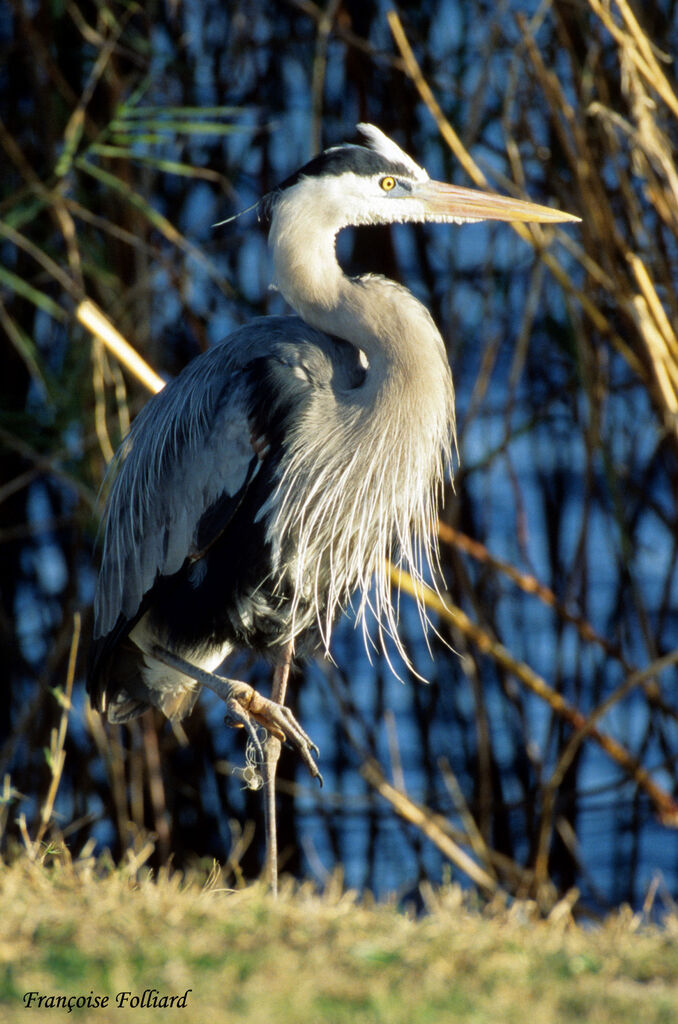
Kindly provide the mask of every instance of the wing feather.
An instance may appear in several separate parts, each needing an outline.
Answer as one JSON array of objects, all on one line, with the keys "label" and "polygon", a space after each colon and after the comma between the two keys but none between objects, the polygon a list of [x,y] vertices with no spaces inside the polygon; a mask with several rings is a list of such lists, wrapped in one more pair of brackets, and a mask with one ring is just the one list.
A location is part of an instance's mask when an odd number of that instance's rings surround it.
[{"label": "wing feather", "polygon": [[352,346],[314,330],[295,317],[269,317],[252,322],[192,362],[157,395],[152,398],[136,418],[110,469],[102,561],[94,607],[94,638],[110,637],[111,645],[140,614],[143,602],[159,575],[173,575],[210,545],[229,522],[262,463],[282,441],[287,408],[299,411],[313,388],[352,388],[360,385],[365,373]]},{"label": "wing feather", "polygon": [[128,622],[137,615],[144,599],[159,575],[173,575],[188,559],[199,554],[198,529],[202,517],[217,503],[221,530],[241,499],[240,495],[260,466],[250,438],[247,395],[242,370],[228,366],[227,353],[217,351],[213,360],[203,359],[169,384],[141,411],[116,459],[108,502],[101,569],[95,601],[95,637],[104,636],[114,629],[121,615]]}]

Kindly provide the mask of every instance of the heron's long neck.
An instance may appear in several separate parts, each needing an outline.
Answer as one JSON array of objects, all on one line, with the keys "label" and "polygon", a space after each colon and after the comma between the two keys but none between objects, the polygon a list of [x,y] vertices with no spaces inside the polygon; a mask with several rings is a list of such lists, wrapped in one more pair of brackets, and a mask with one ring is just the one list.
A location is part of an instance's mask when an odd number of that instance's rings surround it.
[{"label": "heron's long neck", "polygon": [[312,219],[296,214],[292,206],[285,208],[284,199],[274,217],[270,237],[274,257],[275,283],[285,298],[305,322],[321,330],[345,339],[363,350],[376,378],[384,385],[402,386],[414,398],[447,406],[451,389],[448,367],[442,340],[426,308],[406,289],[382,277],[348,278],[338,264],[335,247],[336,227],[321,216]]},{"label": "heron's long neck", "polygon": [[[422,579],[422,553],[432,566],[435,561],[431,530],[436,488],[442,481],[454,435],[453,384],[442,340],[427,310],[408,291],[381,277],[348,278],[339,267],[335,252],[336,221],[320,206],[306,219],[291,201],[286,210],[282,199],[274,217],[270,235],[278,288],[306,323],[342,338],[364,351],[369,364],[363,383],[343,403],[317,402],[314,410],[326,418],[316,444],[308,445],[306,434],[297,460],[307,479],[313,479],[312,498],[298,517],[294,501],[289,502],[290,511],[281,518],[286,529],[299,528],[298,550],[308,553],[314,566],[308,575],[317,581],[319,565],[325,564],[345,581],[344,596],[361,589],[357,613],[364,624],[367,609],[374,610],[398,645],[396,616],[391,601],[391,584],[385,567],[395,551],[414,579]],[[329,624],[344,598],[340,589],[331,586],[324,620]],[[366,582],[374,575],[374,592]],[[323,549],[323,538],[331,538]]]}]

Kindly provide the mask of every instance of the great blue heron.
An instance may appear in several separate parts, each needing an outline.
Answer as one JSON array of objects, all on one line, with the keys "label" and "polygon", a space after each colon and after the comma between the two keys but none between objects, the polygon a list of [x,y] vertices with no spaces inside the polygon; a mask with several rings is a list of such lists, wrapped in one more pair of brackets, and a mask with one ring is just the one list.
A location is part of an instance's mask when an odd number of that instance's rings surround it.
[{"label": "great blue heron", "polygon": [[[274,781],[281,740],[291,741],[313,776],[319,776],[312,742],[283,703],[291,656],[328,648],[335,615],[357,594],[357,617],[363,624],[369,606],[385,631],[398,638],[386,563],[397,557],[416,578],[432,551],[431,520],[454,434],[453,385],[443,341],[428,311],[408,290],[379,275],[347,277],[336,260],[335,237],[345,226],[405,222],[523,221],[553,222],[577,219],[553,209],[435,181],[376,126],[359,125],[368,146],[342,145],[324,151],[262,200],[259,212],[270,220],[269,238],[277,288],[298,315],[258,318],[197,358],[145,406],[117,454],[108,504],[88,680],[93,705],[113,722],[125,722],[153,705],[175,720],[190,712],[204,684],[224,700],[230,721],[244,725],[264,764],[269,875],[274,886],[277,878]],[[246,648],[267,656],[276,666],[271,701],[245,683],[212,674],[236,648]],[[268,729],[265,754],[257,737],[256,723]]]}]

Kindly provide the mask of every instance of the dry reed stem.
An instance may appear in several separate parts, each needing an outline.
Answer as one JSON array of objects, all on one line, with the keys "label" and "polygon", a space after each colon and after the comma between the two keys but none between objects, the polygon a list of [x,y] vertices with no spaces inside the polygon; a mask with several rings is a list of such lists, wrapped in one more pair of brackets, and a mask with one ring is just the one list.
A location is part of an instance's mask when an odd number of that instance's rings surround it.
[{"label": "dry reed stem", "polygon": [[68,295],[74,300],[79,301],[81,297],[80,289],[68,273],[45,252],[25,235],[4,221],[0,221],[0,235],[31,257],[43,270],[46,274],[54,279],[64,291]]},{"label": "dry reed stem", "polygon": [[90,704],[86,701],[85,712],[87,724],[107,773],[114,806],[117,825],[117,832],[121,842],[126,843],[128,836],[134,831],[127,805],[125,766],[125,752],[119,740],[120,726],[116,731],[106,732],[99,714],[92,709]]},{"label": "dry reed stem", "polygon": [[631,306],[639,333],[646,345],[657,384],[667,412],[667,426],[678,432],[678,341],[658,296],[646,267],[641,258],[630,252],[626,255],[642,294],[632,296]]},{"label": "dry reed stem", "polygon": [[488,188],[488,182],[482,171],[472,158],[456,132],[444,114],[422,73],[403,28],[399,16],[392,8],[387,13],[387,19],[394,38],[405,64],[406,73],[411,79],[425,104],[433,116],[441,135],[445,140],[453,153],[473,182],[481,188]]},{"label": "dry reed stem", "polygon": [[159,392],[165,385],[164,381],[136,351],[117,330],[111,322],[91,300],[87,299],[78,305],[76,312],[77,319],[108,348],[147,389],[153,393]]},{"label": "dry reed stem", "polygon": [[665,344],[674,365],[678,359],[678,340],[659,298],[646,266],[640,256],[630,252],[627,256],[637,282],[646,301],[655,324]]},{"label": "dry reed stem", "polygon": [[77,232],[65,198],[59,188],[50,189],[45,186],[0,118],[0,143],[11,161],[34,193],[42,200],[58,226],[64,240],[69,264],[76,286],[80,293],[84,293],[84,283],[82,271],[82,263],[77,242]]},{"label": "dry reed stem", "polygon": [[[368,57],[376,63],[386,65],[402,71],[404,67],[402,60],[392,54],[376,50],[371,42],[350,29],[350,18],[338,18],[333,27],[333,33],[336,38],[341,40],[349,47]],[[322,23],[326,15],[325,9],[311,0],[288,0],[288,3],[296,8],[318,24]]]},{"label": "dry reed stem", "polygon": [[378,762],[373,757],[366,757],[360,767],[361,775],[380,795],[392,805],[400,817],[414,825],[454,864],[487,894],[491,895],[497,890],[498,884],[496,879],[474,861],[447,833],[442,824],[444,819],[412,800],[405,794],[387,781]]},{"label": "dry reed stem", "polygon": [[542,603],[551,608],[565,621],[573,625],[584,641],[598,645],[607,654],[630,669],[620,648],[596,632],[585,618],[559,601],[552,589],[538,581],[534,575],[523,573],[507,562],[491,554],[485,545],[443,522],[438,522],[437,530],[440,540],[466,553],[478,561],[502,573],[525,593],[536,596]]},{"label": "dry reed stem", "polygon": [[96,338],[91,348],[92,368],[92,389],[94,397],[94,424],[101,452],[106,463],[110,462],[114,456],[114,447],[111,441],[108,429],[105,387],[105,349],[100,339]]},{"label": "dry reed stem", "polygon": [[[585,723],[574,732],[561,752],[556,765],[550,777],[542,789],[541,797],[542,806],[537,851],[535,858],[535,875],[537,887],[547,877],[548,859],[558,790],[579,749],[587,737],[594,731],[595,723],[633,690],[644,684],[678,662],[678,650],[654,661],[642,670],[632,672],[619,687],[587,715]],[[660,811],[660,816],[663,824],[669,827],[678,827],[678,807],[668,817]]]},{"label": "dry reed stem", "polygon": [[[646,183],[645,193],[664,223],[675,236],[677,227],[676,204],[678,197],[678,171],[675,164],[675,150],[668,135],[660,123],[661,112],[645,88],[645,84],[665,103],[672,117],[678,116],[678,100],[658,65],[652,46],[624,0],[617,3],[624,25],[615,24],[610,10],[602,6],[598,0],[589,0],[590,5],[618,46],[621,90],[627,99],[633,122],[627,122],[616,112],[596,103],[596,113],[614,125],[629,141],[629,155],[634,171]],[[627,260],[640,294],[632,292],[624,296],[624,301],[647,351],[669,428],[678,431],[678,341],[659,296],[646,260],[622,244],[616,246],[619,255]],[[643,220],[638,216],[632,223],[633,233],[640,245],[645,245]],[[668,296],[676,284],[669,279],[663,282],[663,293]],[[633,196],[630,176],[625,193]],[[659,270],[655,251],[653,255],[653,270]]]},{"label": "dry reed stem", "polygon": [[327,63],[327,52],[331,33],[334,26],[341,0],[328,0],[327,7],[319,10],[319,16],[316,23],[316,38],[311,85],[311,131],[312,153],[319,152],[321,148],[322,134],[323,101],[325,90]]},{"label": "dry reed stem", "polygon": [[[164,780],[163,780],[157,732],[151,715],[146,714],[141,717],[140,722],[143,733],[143,753],[147,769],[148,789],[153,815],[154,831],[157,838],[157,847],[161,862],[167,863],[171,852],[170,817],[167,805]],[[141,820],[143,823],[143,812]]]},{"label": "dry reed stem", "polygon": [[609,4],[606,8],[599,0],[588,0],[591,8],[611,35],[629,57],[640,73],[666,104],[674,115],[678,118],[678,99],[660,68],[650,43],[625,0],[614,0],[628,31],[624,32],[613,20]]},{"label": "dry reed stem", "polygon": [[[576,285],[552,252],[545,248],[544,239],[551,236],[556,229],[551,227],[546,231],[537,225],[510,224],[519,237],[534,247],[551,274],[564,290],[576,300],[595,328],[608,337],[611,343],[624,357],[638,375],[642,377],[642,365],[621,336],[613,327],[610,321],[587,293]],[[403,57],[406,72],[419,92],[422,99],[434,118],[441,134],[460,163],[473,182],[480,187],[487,188],[487,180],[483,172],[470,155],[452,126],[444,115],[421,71],[396,12],[391,10],[386,14],[395,41]]]},{"label": "dry reed stem", "polygon": [[481,652],[487,654],[503,669],[511,673],[525,687],[549,705],[554,712],[577,730],[584,730],[605,752],[613,760],[646,792],[652,801],[661,820],[667,826],[678,827],[678,806],[670,794],[656,784],[649,773],[617,740],[593,726],[587,727],[588,717],[572,705],[529,666],[516,658],[486,630],[474,623],[459,607],[447,603],[432,590],[417,583],[405,571],[395,567],[390,567],[391,579],[395,586],[414,596],[425,600],[427,607],[438,612],[449,625],[459,630],[473,642]]},{"label": "dry reed stem", "polygon": [[[417,826],[438,849],[474,881],[479,870],[492,877],[494,892],[500,892],[505,889],[513,893],[530,892],[533,882],[533,871],[518,864],[513,858],[494,849],[486,842],[467,808],[464,812],[458,807],[464,829],[456,828],[442,815],[410,798],[402,785],[388,783],[379,762],[371,752],[374,747],[374,739],[369,737],[367,745],[358,738],[358,733],[368,734],[364,719],[336,690],[334,685],[330,684],[335,693],[337,707],[344,725],[344,732],[360,760],[360,771],[365,781],[384,797],[404,820]],[[471,846],[481,864],[481,868],[462,851],[465,846]],[[287,792],[297,792],[300,788],[295,784],[283,783]],[[333,805],[339,806],[344,797],[336,794]],[[443,758],[442,765],[444,771],[446,764]],[[475,874],[469,875],[468,867]],[[325,799],[332,799],[331,793]]]},{"label": "dry reed stem", "polygon": [[488,845],[471,812],[458,781],[447,758],[440,758],[438,763],[444,783],[468,837],[472,849],[481,864],[484,864],[489,873],[496,879],[496,874],[493,868],[490,850]]},{"label": "dry reed stem", "polygon": [[[594,63],[591,74],[593,84],[586,114],[599,120],[607,131],[598,141],[604,143],[603,160],[607,154],[614,161],[623,208],[613,215],[607,195],[601,189],[581,118],[569,127],[575,146],[563,145],[573,174],[577,180],[585,227],[590,236],[589,251],[595,246],[613,274],[611,282],[596,274],[594,278],[609,296],[609,301],[626,310],[635,326],[656,384],[655,399],[670,430],[678,432],[678,342],[659,293],[676,313],[675,278],[660,244],[645,259],[632,247],[647,248],[647,226],[638,185],[667,229],[675,236],[677,232],[678,171],[675,161],[675,150],[666,125],[666,117],[673,124],[678,113],[678,101],[657,60],[655,50],[624,0],[615,4],[621,20],[615,20],[612,4],[589,0],[589,6],[618,49],[619,87],[628,104],[628,116],[611,107],[606,78]],[[519,18],[525,48],[549,107],[555,129],[562,132],[564,93],[554,73],[547,69],[523,18]],[[640,377],[647,386],[650,380],[643,371]],[[588,259],[584,269],[591,273],[591,263]],[[655,284],[652,273],[661,277]],[[625,272],[630,266],[632,279]]]},{"label": "dry reed stem", "polygon": [[[559,601],[552,590],[537,580],[533,575],[522,573],[511,564],[491,554],[486,546],[445,523],[439,521],[437,525],[439,539],[464,552],[479,562],[492,568],[506,576],[525,593],[533,595],[548,607],[552,608],[561,619],[573,625],[583,640],[597,646],[621,665],[629,676],[640,671],[624,654],[620,647],[595,631],[589,622],[579,614]],[[678,712],[661,700],[656,683],[651,680],[652,672],[643,669],[641,683],[648,701],[665,715],[674,720],[678,720]]]},{"label": "dry reed stem", "polygon": [[33,858],[40,845],[51,820],[57,793],[65,761],[65,741],[69,715],[72,705],[71,701],[75,674],[75,670],[81,631],[81,617],[79,612],[75,612],[73,618],[73,631],[68,660],[65,687],[60,700],[62,709],[58,728],[52,730],[50,741],[49,762],[51,773],[50,783],[46,797],[41,809],[40,823],[32,849]]}]

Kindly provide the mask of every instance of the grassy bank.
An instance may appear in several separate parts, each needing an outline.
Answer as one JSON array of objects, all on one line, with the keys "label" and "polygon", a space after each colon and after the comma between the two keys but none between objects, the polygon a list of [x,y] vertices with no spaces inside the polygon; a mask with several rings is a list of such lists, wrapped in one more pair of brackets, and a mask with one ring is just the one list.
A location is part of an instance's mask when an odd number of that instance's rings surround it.
[{"label": "grassy bank", "polygon": [[[169,1012],[162,1004],[189,991],[185,1008],[174,1005],[172,1019],[253,1022],[379,1022],[415,1024],[444,1021],[524,1023],[526,1015],[538,1022],[670,1022],[678,1020],[678,918],[670,917],[662,929],[645,927],[626,911],[591,929],[573,925],[568,912],[540,922],[526,906],[483,913],[470,909],[456,887],[429,896],[430,912],[416,920],[390,906],[364,906],[346,894],[315,895],[308,889],[284,890],[277,904],[258,886],[236,893],[220,888],[218,879],[182,881],[180,875],[140,879],[120,871],[103,872],[94,864],[43,867],[21,859],[0,874],[0,956],[2,963],[0,1011],[3,1022],[34,1019],[157,1020]],[[79,1009],[73,997],[70,1010],[53,1006],[56,996],[84,997],[108,1004]],[[132,1005],[147,989],[149,1006]],[[36,992],[28,1009],[23,996]]]}]

